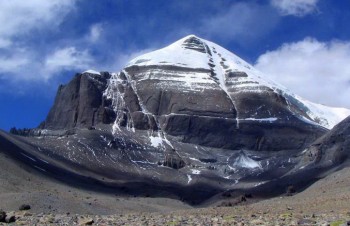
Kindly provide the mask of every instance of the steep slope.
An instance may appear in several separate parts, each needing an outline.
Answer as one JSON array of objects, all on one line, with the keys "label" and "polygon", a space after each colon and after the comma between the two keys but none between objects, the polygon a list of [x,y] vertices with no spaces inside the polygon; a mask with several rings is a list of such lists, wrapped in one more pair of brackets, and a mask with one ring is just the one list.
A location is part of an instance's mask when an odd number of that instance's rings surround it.
[{"label": "steep slope", "polygon": [[[112,214],[132,211],[153,212],[162,212],[173,211],[179,209],[187,209],[190,207],[179,201],[165,198],[154,198],[139,197],[131,199],[136,193],[128,193],[128,191],[116,188],[109,189],[104,186],[94,183],[93,179],[85,178],[79,178],[69,173],[68,168],[61,170],[54,167],[52,159],[45,157],[48,161],[44,161],[43,157],[34,156],[27,152],[20,140],[14,139],[0,130],[0,209],[5,211],[14,210],[18,210],[18,207],[23,204],[30,204],[31,208],[30,212],[39,213],[57,213],[64,214],[68,213],[93,214]],[[120,196],[116,199],[116,195]]]},{"label": "steep slope", "polygon": [[341,122],[334,127],[334,128],[311,144],[303,153],[303,161],[299,162],[309,167],[332,167],[342,165],[349,165],[349,159],[350,155],[349,151],[350,147],[350,116]]}]

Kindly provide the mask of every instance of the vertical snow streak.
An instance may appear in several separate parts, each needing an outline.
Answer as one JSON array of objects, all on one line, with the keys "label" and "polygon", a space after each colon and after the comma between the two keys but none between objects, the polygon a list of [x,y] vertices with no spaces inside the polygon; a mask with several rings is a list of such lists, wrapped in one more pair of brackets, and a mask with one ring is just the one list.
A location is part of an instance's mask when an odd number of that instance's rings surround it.
[{"label": "vertical snow streak", "polygon": [[230,100],[235,110],[236,114],[236,128],[239,129],[239,115],[238,110],[235,104],[235,102],[231,96],[225,84],[225,74],[226,74],[225,70],[221,65],[219,62],[221,60],[219,55],[215,49],[215,47],[210,47],[212,48],[214,57],[209,55],[207,52],[210,62],[210,58],[214,63],[214,67],[213,68],[215,73],[215,77],[219,80],[218,81],[217,83],[226,94]]}]

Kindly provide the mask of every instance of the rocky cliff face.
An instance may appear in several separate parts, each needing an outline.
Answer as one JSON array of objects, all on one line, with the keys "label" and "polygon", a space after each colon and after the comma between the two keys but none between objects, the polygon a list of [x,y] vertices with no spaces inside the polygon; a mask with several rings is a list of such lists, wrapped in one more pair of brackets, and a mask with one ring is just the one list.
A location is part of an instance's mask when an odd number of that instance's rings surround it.
[{"label": "rocky cliff face", "polygon": [[45,121],[40,127],[44,129],[69,129],[77,127],[85,127],[85,128],[93,126],[99,123],[113,123],[115,115],[108,102],[103,96],[103,92],[107,87],[108,81],[111,76],[108,72],[96,73],[87,71],[86,73],[78,74],[66,85],[61,85],[58,89],[54,105],[50,111]]}]

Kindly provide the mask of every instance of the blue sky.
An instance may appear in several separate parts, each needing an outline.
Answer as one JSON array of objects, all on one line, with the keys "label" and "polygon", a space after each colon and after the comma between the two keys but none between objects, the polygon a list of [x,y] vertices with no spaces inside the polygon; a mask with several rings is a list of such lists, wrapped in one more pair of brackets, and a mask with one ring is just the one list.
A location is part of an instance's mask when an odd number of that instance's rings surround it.
[{"label": "blue sky", "polygon": [[90,69],[117,72],[131,59],[139,55],[165,46],[189,34],[195,34],[205,39],[213,41],[238,55],[265,73],[271,79],[284,85],[296,93],[315,102],[335,106],[350,108],[350,0],[344,0],[226,0],[132,0],[32,0],[28,1],[16,0],[0,0],[0,129],[7,130],[12,127],[35,127],[44,120],[53,102],[58,85],[66,83],[77,73]]}]

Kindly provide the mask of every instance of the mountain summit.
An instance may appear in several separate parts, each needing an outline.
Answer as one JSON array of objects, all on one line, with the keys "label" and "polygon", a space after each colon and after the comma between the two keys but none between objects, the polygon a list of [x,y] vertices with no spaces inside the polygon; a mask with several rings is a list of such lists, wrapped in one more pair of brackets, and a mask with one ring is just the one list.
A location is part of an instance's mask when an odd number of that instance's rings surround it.
[{"label": "mountain summit", "polygon": [[277,192],[284,192],[285,187],[292,180],[305,186],[305,180],[314,179],[322,170],[318,169],[316,174],[305,173],[304,168],[308,164],[301,161],[302,151],[350,112],[345,109],[336,109],[309,102],[293,94],[283,87],[266,79],[263,74],[241,59],[218,45],[195,36],[190,35],[166,47],[135,58],[119,73],[99,72],[90,70],[77,74],[69,84],[59,86],[55,102],[46,119],[39,127],[28,132],[31,136],[21,139],[14,137],[10,139],[20,144],[20,152],[35,160],[34,165],[45,171],[53,170],[52,165],[111,186],[123,185],[137,193],[144,192],[163,195],[165,190],[184,199],[199,202],[217,193],[230,189],[271,189]]},{"label": "mountain summit", "polygon": [[[175,66],[184,68],[199,69],[205,69],[211,72],[209,77],[202,74],[187,76],[181,76],[176,80],[183,82],[182,88],[187,89],[195,89],[201,86],[209,86],[214,82],[233,99],[242,93],[254,92],[257,93],[264,91],[269,90],[284,98],[290,110],[303,119],[315,122],[326,128],[330,129],[350,114],[350,110],[342,108],[334,108],[310,102],[292,93],[286,88],[270,80],[262,73],[240,58],[222,47],[216,44],[193,35],[189,35],[162,49],[143,55],[132,60],[127,67],[136,66],[149,66],[153,65],[164,66]],[[242,108],[242,115],[236,119],[255,118],[251,113],[243,114],[247,110]],[[275,115],[268,113],[263,117],[275,117]],[[170,76],[168,79],[173,82],[175,79]]]}]

